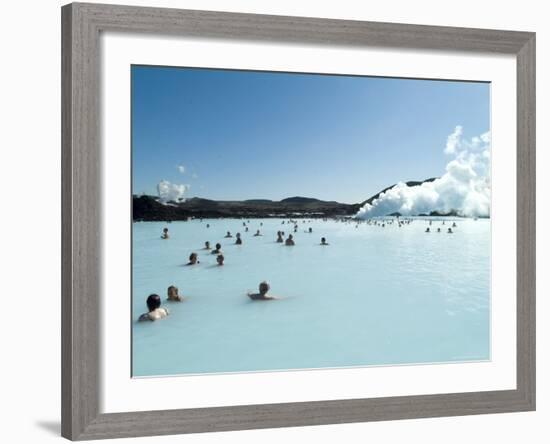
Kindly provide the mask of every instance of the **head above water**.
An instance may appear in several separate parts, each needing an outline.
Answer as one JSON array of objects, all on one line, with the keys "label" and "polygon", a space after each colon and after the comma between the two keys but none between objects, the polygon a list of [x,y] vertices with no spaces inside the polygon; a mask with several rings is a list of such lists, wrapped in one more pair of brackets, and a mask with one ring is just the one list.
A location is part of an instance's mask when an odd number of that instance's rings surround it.
[{"label": "head above water", "polygon": [[163,231],[165,233],[169,232],[168,231],[168,228],[164,228]]},{"label": "head above water", "polygon": [[178,287],[172,285],[168,287],[167,292],[168,297],[178,296]]},{"label": "head above water", "polygon": [[224,257],[223,254],[219,254],[216,258],[216,260],[218,264],[219,265],[223,265],[224,261]]},{"label": "head above water", "polygon": [[209,241],[205,241],[205,246],[206,248],[210,248],[210,242]]},{"label": "head above water", "polygon": [[269,291],[270,287],[270,286],[266,281],[262,281],[259,285],[259,293],[264,295]]},{"label": "head above water", "polygon": [[198,257],[197,253],[194,252],[190,254],[189,259],[190,262],[196,262],[198,258]]},{"label": "head above water", "polygon": [[326,243],[326,238],[324,237],[321,238],[321,243],[324,243],[322,244]]},{"label": "head above water", "polygon": [[155,294],[151,294],[147,299],[146,302],[148,309],[150,312],[155,310],[160,307],[161,303],[161,299],[159,295]]},{"label": "head above water", "polygon": [[220,250],[221,249],[221,245],[220,243],[216,243],[215,248],[216,246],[216,250]]}]

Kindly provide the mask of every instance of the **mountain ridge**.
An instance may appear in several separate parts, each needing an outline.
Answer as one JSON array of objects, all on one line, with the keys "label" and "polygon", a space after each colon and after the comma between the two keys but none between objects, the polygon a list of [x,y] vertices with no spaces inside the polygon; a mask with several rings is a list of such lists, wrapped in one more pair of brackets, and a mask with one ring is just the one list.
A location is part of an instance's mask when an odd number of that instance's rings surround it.
[{"label": "mountain ridge", "polygon": [[[239,201],[226,200],[228,201],[215,200],[198,197],[189,198],[181,202],[160,203],[158,197],[146,195],[133,195],[132,211],[133,221],[158,221],[187,220],[191,218],[239,218],[300,217],[316,218],[321,217],[354,216],[366,203],[371,204],[383,193],[397,185],[393,184],[360,203],[348,204],[301,196],[293,196],[277,201],[266,199],[250,199]],[[431,178],[421,181],[406,181],[407,186],[418,186],[426,182],[432,182],[437,178]],[[434,211],[430,215],[455,215],[453,214],[440,214]]]}]

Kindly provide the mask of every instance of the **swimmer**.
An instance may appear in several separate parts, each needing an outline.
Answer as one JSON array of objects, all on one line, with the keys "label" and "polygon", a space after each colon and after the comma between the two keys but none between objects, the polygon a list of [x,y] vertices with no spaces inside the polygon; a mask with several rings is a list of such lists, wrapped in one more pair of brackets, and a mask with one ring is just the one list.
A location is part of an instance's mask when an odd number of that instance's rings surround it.
[{"label": "swimmer", "polygon": [[169,238],[168,229],[169,228],[164,228],[163,230],[163,234],[161,235],[161,239],[167,239]]},{"label": "swimmer", "polygon": [[447,233],[452,234],[453,232],[451,228],[448,228],[448,229]]},{"label": "swimmer", "polygon": [[255,232],[254,236],[262,236],[262,233],[261,235],[259,228],[256,233]]},{"label": "swimmer", "polygon": [[320,245],[324,246],[328,246],[329,245],[326,241],[326,239],[327,238],[323,237],[322,236]]},{"label": "swimmer", "polygon": [[285,244],[287,246],[294,246],[295,244],[292,234],[289,234],[288,238],[286,239]]},{"label": "swimmer", "polygon": [[227,233],[225,237],[226,238],[231,238],[233,237],[229,231],[227,231]]},{"label": "swimmer", "polygon": [[220,254],[222,253],[221,248],[221,244],[217,243],[216,242],[215,248],[216,249],[212,250],[211,254]]},{"label": "swimmer", "polygon": [[272,296],[268,296],[267,294],[270,289],[270,288],[269,284],[265,281],[264,281],[259,284],[259,292],[257,293],[247,293],[248,297],[253,300],[273,300],[277,299],[276,297]]},{"label": "swimmer", "polygon": [[218,266],[223,266],[224,264],[224,258],[223,254],[218,254],[220,255],[217,255],[216,259]]},{"label": "swimmer", "polygon": [[194,265],[200,263],[200,261],[198,261],[198,257],[197,253],[193,252],[194,253],[191,253],[189,257],[189,263],[188,261],[187,265]]},{"label": "swimmer", "polygon": [[204,250],[210,250],[211,248],[210,243],[209,241],[205,241],[205,245]]},{"label": "swimmer", "polygon": [[311,233],[313,232],[312,227],[309,227],[308,232]]},{"label": "swimmer", "polygon": [[149,312],[143,314],[139,317],[138,321],[155,321],[164,318],[170,314],[167,309],[161,307],[161,299],[159,295],[155,294],[151,294],[147,299],[146,302]]},{"label": "swimmer", "polygon": [[184,300],[184,296],[179,295],[179,292],[178,287],[172,285],[168,287],[167,292],[167,300],[170,301],[176,302],[180,302]]},{"label": "swimmer", "polygon": [[430,227],[426,228],[425,232],[428,233],[430,232],[430,228],[428,228]]},{"label": "swimmer", "polygon": [[437,228],[437,231],[438,233],[442,231],[441,230],[440,228]]},{"label": "swimmer", "polygon": [[298,227],[296,224],[294,227],[294,232],[296,233],[298,229]]},{"label": "swimmer", "polygon": [[248,232],[249,230],[248,226],[246,227],[245,228],[245,232]]},{"label": "swimmer", "polygon": [[236,236],[236,240],[235,244],[240,245],[242,244],[242,241],[240,233],[237,233]]},{"label": "swimmer", "polygon": [[277,238],[276,242],[278,243],[282,243],[284,242],[283,235],[281,231],[278,231],[277,234]]},{"label": "swimmer", "polygon": [[456,223],[454,222],[453,221],[452,227],[455,228],[457,227]]},{"label": "swimmer", "polygon": [[210,228],[210,224],[206,224],[206,228]]}]

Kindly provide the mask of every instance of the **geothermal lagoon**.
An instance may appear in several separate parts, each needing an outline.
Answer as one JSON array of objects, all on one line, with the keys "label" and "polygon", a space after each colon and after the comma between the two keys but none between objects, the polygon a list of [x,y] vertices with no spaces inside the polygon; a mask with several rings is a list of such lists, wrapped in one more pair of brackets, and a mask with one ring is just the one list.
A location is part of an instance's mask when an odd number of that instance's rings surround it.
[{"label": "geothermal lagoon", "polygon": [[[490,219],[417,217],[400,226],[395,218],[385,217],[359,222],[350,219],[298,220],[298,231],[285,219],[212,219],[166,222],[133,222],[132,332],[133,336],[132,371],[134,377],[239,372],[280,371],[284,370],[477,361],[490,359]],[[147,311],[145,300],[150,293],[158,293],[171,315],[159,322],[137,323],[139,315]],[[270,294],[281,298],[273,301],[250,301],[246,292],[257,291],[259,282],[266,280],[271,286]],[[226,265],[217,266],[215,255],[203,249],[205,240],[222,245]],[[166,302],[166,290],[174,284],[187,299],[183,302]],[[277,230],[293,234],[296,244],[291,248],[275,242]],[[244,244],[235,246],[235,238],[224,238],[227,231],[241,234]],[[200,263],[192,266],[185,265],[191,252],[198,253]],[[160,236],[164,227],[169,228],[170,240],[161,240]],[[329,246],[319,246],[321,237],[326,237]],[[452,234],[446,232],[454,221],[457,225]],[[259,229],[264,236],[252,236]],[[246,233],[243,221],[250,228]]]}]

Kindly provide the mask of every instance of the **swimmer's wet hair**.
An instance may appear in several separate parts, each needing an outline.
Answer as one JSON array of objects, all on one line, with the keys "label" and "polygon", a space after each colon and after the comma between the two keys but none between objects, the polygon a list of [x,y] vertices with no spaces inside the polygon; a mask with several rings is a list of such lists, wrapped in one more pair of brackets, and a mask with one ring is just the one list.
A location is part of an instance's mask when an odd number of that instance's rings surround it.
[{"label": "swimmer's wet hair", "polygon": [[259,285],[259,289],[261,293],[262,289],[263,288],[267,289],[265,291],[265,292],[269,291],[270,287],[270,286],[267,281],[262,281]]},{"label": "swimmer's wet hair", "polygon": [[189,258],[190,262],[193,258],[195,258],[199,257],[196,255],[198,254],[194,252],[190,254]]},{"label": "swimmer's wet hair", "polygon": [[149,310],[149,311],[153,311],[161,306],[161,299],[159,295],[155,294],[151,294],[147,299],[146,303]]},{"label": "swimmer's wet hair", "polygon": [[171,290],[175,290],[176,292],[178,291],[178,287],[177,287],[173,285],[172,285],[168,287],[167,291],[169,294]]}]

